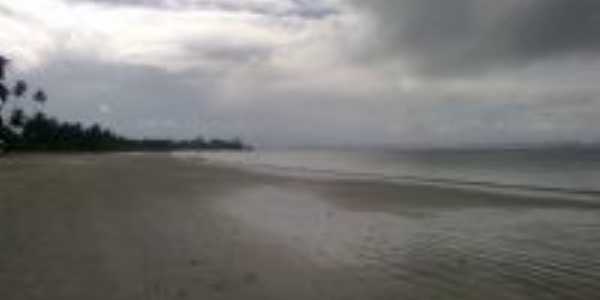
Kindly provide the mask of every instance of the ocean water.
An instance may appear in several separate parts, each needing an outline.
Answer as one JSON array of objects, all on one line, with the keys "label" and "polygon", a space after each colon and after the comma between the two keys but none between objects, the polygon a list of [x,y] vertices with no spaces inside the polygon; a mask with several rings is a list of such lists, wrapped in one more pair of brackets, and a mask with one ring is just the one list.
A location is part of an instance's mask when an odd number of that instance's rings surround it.
[{"label": "ocean water", "polygon": [[[400,215],[373,207],[359,211],[342,209],[325,200],[322,195],[274,186],[265,186],[260,188],[245,189],[218,202],[225,212],[239,221],[245,230],[254,229],[266,234],[270,242],[275,241],[294,251],[294,255],[307,258],[301,271],[290,267],[290,273],[283,276],[295,282],[304,280],[296,274],[306,274],[314,281],[306,299],[544,299],[597,299],[600,295],[599,213],[597,209],[547,208],[524,209],[509,205],[494,205],[479,207],[458,205],[450,209],[405,204],[401,201],[393,201],[389,207],[413,212]],[[361,195],[365,201],[373,196]]]},{"label": "ocean water", "polygon": [[[290,273],[303,274],[315,279],[305,299],[550,299],[598,299],[600,292],[600,205],[575,201],[530,201],[526,198],[497,196],[495,192],[509,193],[525,193],[542,197],[549,195],[597,200],[599,171],[598,154],[591,151],[430,151],[426,152],[306,151],[239,153],[212,153],[204,156],[210,161],[248,168],[254,171],[290,176],[331,178],[335,181],[276,181],[270,184],[251,185],[225,195],[215,203],[227,215],[240,222],[240,229],[261,231],[269,242],[281,244],[303,259],[304,270]],[[486,189],[494,193],[459,193],[450,189],[391,188],[387,185],[371,184],[370,181],[414,182],[426,185],[450,185],[466,189]],[[361,178],[360,182],[336,180],[339,178]],[[299,283],[304,279],[286,275]]]},{"label": "ocean water", "polygon": [[600,149],[587,149],[575,150],[554,149],[550,150],[468,150],[403,151],[381,150],[336,151],[326,150],[261,151],[242,153],[232,153],[226,152],[201,154],[212,162],[227,163],[252,169],[254,171],[300,176],[320,176],[338,178],[354,178],[381,181],[402,182],[448,186],[471,189],[482,189],[495,192],[523,194],[537,196],[554,196],[587,199],[600,199]]}]

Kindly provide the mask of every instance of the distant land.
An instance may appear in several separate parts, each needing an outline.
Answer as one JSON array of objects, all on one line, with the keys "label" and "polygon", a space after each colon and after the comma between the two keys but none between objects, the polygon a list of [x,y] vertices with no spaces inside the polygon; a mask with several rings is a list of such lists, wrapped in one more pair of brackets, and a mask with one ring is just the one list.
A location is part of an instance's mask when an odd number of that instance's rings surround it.
[{"label": "distant land", "polygon": [[[136,139],[124,137],[96,124],[87,127],[77,122],[65,122],[46,115],[43,110],[48,98],[45,91],[39,88],[31,95],[27,95],[30,89],[28,83],[23,80],[8,81],[5,76],[9,60],[3,56],[0,56],[0,152],[35,152],[120,151],[163,151],[186,150],[232,150],[239,151],[252,149],[252,147],[243,143],[239,138],[228,139],[218,138],[208,140],[200,137],[188,140],[154,139]],[[31,113],[27,115],[26,102],[27,98],[31,99],[35,107]]]}]

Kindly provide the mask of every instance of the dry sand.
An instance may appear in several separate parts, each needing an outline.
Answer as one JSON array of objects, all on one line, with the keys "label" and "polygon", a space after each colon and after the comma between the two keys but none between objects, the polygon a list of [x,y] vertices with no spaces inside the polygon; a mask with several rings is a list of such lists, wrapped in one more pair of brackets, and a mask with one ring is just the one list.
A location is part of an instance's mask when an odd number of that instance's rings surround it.
[{"label": "dry sand", "polygon": [[105,155],[37,155],[0,158],[0,299],[74,299],[433,299],[592,299],[600,294],[600,213],[597,205],[566,201],[545,201],[418,186],[289,178],[252,174],[198,162],[176,159],[167,154],[109,154]]}]

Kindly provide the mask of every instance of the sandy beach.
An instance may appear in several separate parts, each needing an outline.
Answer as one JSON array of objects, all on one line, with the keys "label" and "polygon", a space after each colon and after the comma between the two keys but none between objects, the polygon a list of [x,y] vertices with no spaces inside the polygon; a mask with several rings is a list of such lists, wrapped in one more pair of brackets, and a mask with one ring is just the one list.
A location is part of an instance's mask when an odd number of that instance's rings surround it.
[{"label": "sandy beach", "polygon": [[600,203],[526,198],[426,186],[261,175],[207,163],[176,158],[169,154],[42,155],[8,156],[0,159],[0,299],[51,299],[64,300],[89,299],[396,299],[595,299],[600,293]]}]

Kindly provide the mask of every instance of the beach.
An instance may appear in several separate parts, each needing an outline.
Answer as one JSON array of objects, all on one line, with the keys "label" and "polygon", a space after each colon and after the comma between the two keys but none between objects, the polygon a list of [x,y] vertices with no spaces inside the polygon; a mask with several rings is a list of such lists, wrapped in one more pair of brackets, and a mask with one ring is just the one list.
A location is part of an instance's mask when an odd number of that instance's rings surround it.
[{"label": "beach", "polygon": [[394,183],[354,179],[320,178],[259,173],[196,159],[185,159],[166,153],[130,153],[126,154],[19,155],[0,157],[0,299],[372,299],[595,299],[600,292],[600,202],[511,195],[427,185]]}]

